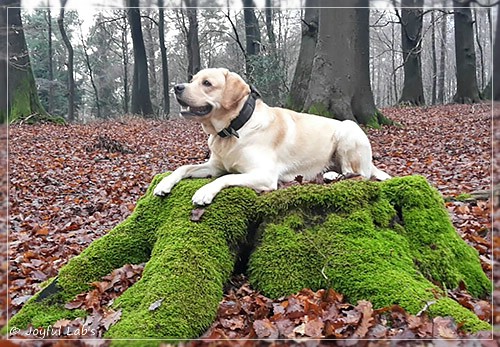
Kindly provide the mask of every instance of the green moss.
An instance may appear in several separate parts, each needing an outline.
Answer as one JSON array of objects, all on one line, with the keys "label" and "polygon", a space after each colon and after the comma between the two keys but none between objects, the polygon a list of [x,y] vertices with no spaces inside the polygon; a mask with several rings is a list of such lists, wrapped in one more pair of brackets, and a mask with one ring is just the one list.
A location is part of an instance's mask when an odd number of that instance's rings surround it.
[{"label": "green moss", "polygon": [[325,104],[321,103],[313,103],[309,108],[306,113],[323,116],[329,118],[335,118],[333,114],[329,111],[327,106]]},{"label": "green moss", "polygon": [[[238,247],[246,236],[248,226],[252,217],[251,208],[256,198],[255,192],[246,188],[238,188],[222,191],[205,211],[201,222],[191,222],[189,218],[192,210],[191,197],[198,188],[207,183],[207,180],[184,180],[174,188],[165,206],[169,213],[165,218],[162,226],[157,231],[158,239],[153,250],[151,260],[147,263],[141,280],[123,294],[115,303],[115,307],[123,309],[122,319],[108,331],[107,337],[195,338],[209,327],[215,317],[219,303],[223,294],[223,285],[229,278],[235,263]],[[154,311],[149,310],[150,305],[159,300],[163,300],[161,305]]]},{"label": "green moss", "polygon": [[[487,327],[470,311],[446,299],[444,288],[455,288],[463,281],[473,296],[484,296],[491,292],[491,283],[481,269],[477,253],[460,238],[452,226],[441,196],[420,176],[396,178],[383,182],[345,180],[331,185],[300,185],[258,196],[249,188],[229,188],[220,192],[198,222],[191,222],[192,194],[210,180],[198,179],[181,181],[166,199],[152,195],[153,187],[166,175],[158,175],[130,217],[103,237],[95,241],[80,255],[72,259],[60,272],[56,282],[58,291],[37,303],[38,294],[9,322],[22,328],[29,323],[52,324],[58,319],[71,317],[84,313],[64,310],[63,305],[79,293],[89,289],[89,284],[125,264],[147,262],[141,279],[115,301],[114,308],[122,310],[122,317],[106,334],[120,344],[119,338],[193,338],[201,335],[214,319],[221,298],[224,283],[228,280],[247,237],[255,232],[258,242],[249,262],[248,271],[251,283],[269,297],[278,297],[297,292],[304,288],[318,289],[332,287],[345,295],[352,302],[362,299],[370,300],[376,308],[397,304],[415,314],[438,295],[444,296],[428,310],[434,315],[451,315],[468,330],[475,331]],[[150,311],[151,305],[160,301],[161,305]]]},{"label": "green moss", "polygon": [[431,305],[428,310],[431,316],[440,316],[444,317],[449,316],[453,317],[456,323],[461,326],[463,330],[471,332],[484,331],[490,331],[491,327],[488,323],[479,319],[472,311],[466,310],[457,302],[449,298],[442,298],[435,303]]},{"label": "green moss", "polygon": [[[314,290],[330,287],[346,295],[351,302],[363,299],[370,300],[377,309],[397,303],[412,313],[417,313],[430,301],[434,299],[434,293],[446,293],[433,283],[441,283],[447,288],[455,288],[462,280],[474,296],[483,296],[491,292],[491,284],[481,268],[476,251],[461,240],[451,224],[441,197],[437,191],[431,187],[423,177],[412,176],[392,179],[384,182],[365,182],[345,181],[325,187],[304,185],[270,193],[262,199],[263,205],[259,210],[264,214],[259,243],[252,255],[249,264],[249,274],[251,283],[266,295],[275,298],[298,291],[306,287]],[[462,307],[457,309],[466,317],[469,311]],[[450,311],[446,313],[456,317],[457,311]],[[321,219],[317,215],[327,216]]]},{"label": "green moss", "polygon": [[[252,214],[256,193],[246,187],[225,190],[217,196],[213,204],[206,209],[201,222],[190,222],[192,208],[191,195],[209,180],[185,180],[178,184],[168,198],[159,198],[152,194],[154,187],[165,175],[158,175],[152,182],[146,194],[138,202],[133,214],[103,237],[93,242],[87,249],[61,269],[57,279],[57,292],[42,300],[40,304],[30,300],[12,320],[19,325],[42,320],[53,324],[52,315],[47,316],[44,311],[36,309],[45,305],[63,306],[78,294],[89,290],[91,282],[99,280],[114,269],[129,263],[135,264],[149,261],[139,282],[130,288],[116,301],[115,306],[124,312],[121,320],[108,333],[111,337],[197,337],[213,322],[221,296],[223,285],[231,274],[239,247],[246,235]],[[162,297],[165,301],[156,311],[149,311],[149,306]],[[62,310],[61,317],[74,315],[73,311]]]}]

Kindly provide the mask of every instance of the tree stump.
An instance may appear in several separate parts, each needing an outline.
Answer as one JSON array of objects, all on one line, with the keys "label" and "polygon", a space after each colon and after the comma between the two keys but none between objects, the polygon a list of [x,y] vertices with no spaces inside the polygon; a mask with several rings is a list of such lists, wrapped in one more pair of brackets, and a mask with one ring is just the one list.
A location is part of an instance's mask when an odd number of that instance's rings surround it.
[{"label": "tree stump", "polygon": [[[370,300],[376,308],[398,304],[414,315],[429,305],[427,312],[432,316],[452,316],[465,330],[473,332],[490,328],[489,324],[481,320],[472,312],[446,296],[446,290],[464,285],[473,297],[484,297],[491,292],[491,283],[481,268],[477,252],[460,238],[453,227],[441,196],[422,176],[411,176],[391,179],[383,182],[346,180],[327,185],[303,184],[260,195],[249,189],[239,187],[224,189],[206,209],[199,221],[191,221],[191,195],[209,179],[190,179],[181,181],[167,198],[153,196],[153,188],[166,174],[154,178],[146,194],[138,202],[132,215],[69,262],[47,286],[28,301],[4,329],[48,326],[60,319],[87,315],[83,310],[69,310],[63,307],[78,294],[90,290],[90,284],[127,263],[136,264],[147,262],[141,279],[127,290],[112,305],[122,310],[121,319],[106,332],[109,338],[147,338],[182,339],[199,337],[211,324],[223,295],[223,285],[228,281],[242,253],[250,253],[246,270],[251,284],[265,295],[275,298],[297,292],[304,288],[332,288],[346,296],[349,301]],[[161,305],[153,311],[148,308],[159,300],[163,300]]]}]

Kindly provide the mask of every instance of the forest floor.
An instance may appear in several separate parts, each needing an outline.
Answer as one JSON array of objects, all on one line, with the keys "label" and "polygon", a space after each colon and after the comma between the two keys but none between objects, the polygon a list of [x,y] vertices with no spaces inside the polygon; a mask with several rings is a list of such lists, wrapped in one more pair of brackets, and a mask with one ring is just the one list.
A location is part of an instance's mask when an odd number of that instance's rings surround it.
[{"label": "forest floor", "polygon": [[[208,156],[206,136],[198,125],[181,120],[158,121],[124,117],[119,121],[110,121],[80,125],[17,125],[0,128],[1,151],[0,230],[2,261],[0,268],[3,276],[0,285],[0,326],[6,325],[7,307],[10,315],[15,314],[38,289],[41,282],[55,275],[68,260],[127,217],[155,174],[174,169],[182,164],[203,162]],[[491,104],[475,105],[453,105],[418,108],[383,108],[384,114],[402,125],[367,130],[372,144],[375,165],[394,176],[418,174],[425,176],[444,196],[454,226],[463,239],[478,250],[484,270],[493,279],[495,289],[491,302],[473,299],[458,290],[450,293],[452,297],[495,326],[495,338],[500,338],[500,235],[500,198],[498,193],[492,198],[463,199],[468,194],[491,189],[500,176],[500,112],[492,119]],[[452,320],[444,318],[429,319],[412,316],[397,307],[374,311],[368,302],[346,303],[340,294],[304,291],[273,302],[253,290],[243,276],[236,276],[228,286],[216,321],[203,337],[258,338],[296,338],[314,336],[345,338],[362,328],[364,338],[421,339],[463,339],[491,338],[491,333],[483,332],[473,335],[464,335]],[[80,300],[96,299],[104,302],[133,283],[140,275],[143,266],[129,266],[116,271],[105,279],[108,290],[95,290]],[[340,311],[347,312],[349,319],[334,327],[323,322],[309,324],[305,318],[312,302],[317,302],[328,295]],[[271,322],[272,311],[294,305],[294,315],[284,314],[281,322]],[[7,229],[7,193],[9,197],[8,236],[2,231]],[[345,340],[344,345],[360,344],[361,340]],[[46,341],[35,341],[29,345],[51,345]],[[489,340],[482,344],[498,347],[498,342]],[[103,333],[105,324],[94,322]],[[5,151],[8,136],[8,159]],[[189,345],[198,345],[201,341],[193,341]],[[6,169],[7,159],[9,167],[8,179]]]}]

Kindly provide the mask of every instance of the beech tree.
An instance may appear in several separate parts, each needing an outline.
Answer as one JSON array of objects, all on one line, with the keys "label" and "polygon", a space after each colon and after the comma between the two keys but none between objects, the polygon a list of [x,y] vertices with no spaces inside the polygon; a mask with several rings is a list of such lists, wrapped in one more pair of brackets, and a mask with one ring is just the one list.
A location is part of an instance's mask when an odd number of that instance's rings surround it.
[{"label": "beech tree", "polygon": [[319,9],[316,8],[317,0],[306,0],[302,29],[301,45],[298,59],[289,93],[287,100],[287,107],[297,111],[302,111],[307,96],[309,84],[318,35],[319,19]]},{"label": "beech tree", "polygon": [[8,45],[9,49],[9,55],[1,54],[0,61],[0,90],[2,97],[0,97],[0,120],[2,123],[25,119],[35,121],[41,118],[47,119],[51,119],[41,104],[38,96],[37,91],[25,38],[21,17],[20,7],[21,5],[20,0],[5,0],[0,6],[0,28],[4,29],[8,28],[8,35],[5,35],[6,29],[0,34],[2,50]]},{"label": "beech tree", "polygon": [[256,16],[254,11],[255,5],[253,0],[243,0],[244,12],[245,29],[246,49],[246,73],[251,82],[252,80],[252,73],[254,69],[252,62],[255,56],[259,55],[261,48],[261,35],[258,20]]},{"label": "beech tree", "polygon": [[71,122],[75,120],[75,93],[74,70],[74,51],[70,40],[66,32],[64,25],[65,7],[67,0],[61,0],[60,3],[61,6],[59,16],[57,21],[58,25],[62,38],[67,50],[68,56],[67,66],[68,72],[68,114],[67,119]]},{"label": "beech tree", "polygon": [[159,26],[158,24],[159,34],[160,48],[162,67],[162,106],[164,114],[168,115],[170,112],[170,101],[168,92],[169,88],[168,62],[165,44],[164,14],[164,10],[163,8],[164,4],[164,0],[158,0],[159,14]]},{"label": "beech tree", "polygon": [[151,101],[148,74],[148,66],[145,48],[142,31],[140,14],[138,6],[139,4],[139,0],[127,0],[127,17],[129,22],[133,44],[134,58],[134,69],[132,91],[131,112],[135,114],[141,114],[146,117],[150,117],[154,114]]},{"label": "beech tree", "polygon": [[[500,72],[499,74],[500,68],[500,21],[497,17],[496,27],[496,31],[493,52],[493,71],[497,71],[493,75],[493,99],[499,101],[500,99]],[[500,3],[497,7],[497,13],[500,13]]]},{"label": "beech tree", "polygon": [[474,43],[473,21],[469,2],[462,4],[454,2],[454,24],[456,69],[457,89],[453,99],[456,103],[475,103],[480,101],[476,75],[476,59]]},{"label": "beech tree", "polygon": [[197,10],[198,0],[184,0],[187,8],[187,14],[189,26],[186,32],[187,38],[187,43],[188,67],[188,80],[190,80],[201,68],[200,48],[199,43],[198,32],[199,34],[198,25]]},{"label": "beech tree", "polygon": [[318,5],[323,6],[319,11],[319,34],[309,87],[309,93],[304,107],[308,112],[342,120],[348,119],[376,127],[389,121],[376,109],[370,83],[369,66],[369,15],[368,0],[358,0],[354,1],[342,0],[337,1],[335,5],[342,8],[326,8],[332,4],[327,1],[323,0]]},{"label": "beech tree", "polygon": [[425,105],[422,79],[421,62],[422,38],[423,8],[424,0],[402,0],[401,4],[402,6],[400,21],[401,21],[401,32],[402,46],[404,65],[404,82],[402,94],[399,103],[407,103],[413,105]]}]

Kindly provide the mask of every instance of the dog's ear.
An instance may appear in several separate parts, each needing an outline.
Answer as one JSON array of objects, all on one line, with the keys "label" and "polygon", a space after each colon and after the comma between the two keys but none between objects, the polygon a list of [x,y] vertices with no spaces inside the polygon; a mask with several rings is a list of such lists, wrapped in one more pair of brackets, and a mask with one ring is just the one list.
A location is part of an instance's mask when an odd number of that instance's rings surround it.
[{"label": "dog's ear", "polygon": [[250,88],[246,82],[236,73],[227,71],[226,76],[226,81],[223,99],[221,100],[221,104],[223,108],[228,110],[235,106],[239,101],[250,93]]}]

